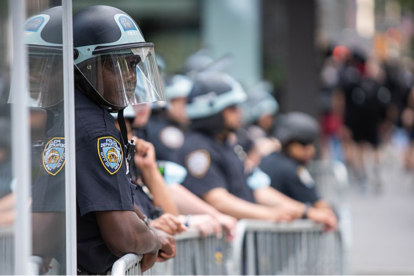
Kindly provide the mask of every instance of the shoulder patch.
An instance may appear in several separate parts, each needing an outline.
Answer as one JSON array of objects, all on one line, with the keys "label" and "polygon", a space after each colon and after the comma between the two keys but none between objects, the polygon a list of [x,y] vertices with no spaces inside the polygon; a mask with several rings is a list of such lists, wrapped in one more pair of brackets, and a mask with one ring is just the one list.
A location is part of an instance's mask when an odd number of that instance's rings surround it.
[{"label": "shoulder patch", "polygon": [[123,157],[123,153],[121,145],[116,139],[110,136],[105,136],[107,137],[102,137],[97,140],[97,148],[99,157],[105,169],[112,175],[118,172],[122,164]]},{"label": "shoulder patch", "polygon": [[315,184],[315,182],[310,173],[304,166],[299,166],[297,170],[297,174],[300,180],[305,186],[309,188],[313,188]]},{"label": "shoulder patch", "polygon": [[163,145],[167,147],[172,149],[176,149],[181,148],[184,142],[184,135],[182,131],[176,127],[172,126],[168,126],[164,128],[159,132],[159,139]]},{"label": "shoulder patch", "polygon": [[57,175],[61,170],[64,166],[65,162],[65,138],[61,137],[54,137],[48,141],[48,142],[45,146],[42,156],[42,162],[45,169],[47,173],[53,176]]},{"label": "shoulder patch", "polygon": [[186,166],[188,170],[189,173],[193,176],[197,178],[202,178],[207,172],[210,167],[210,165],[211,161],[209,152],[205,150],[197,150],[190,153],[186,156]]}]

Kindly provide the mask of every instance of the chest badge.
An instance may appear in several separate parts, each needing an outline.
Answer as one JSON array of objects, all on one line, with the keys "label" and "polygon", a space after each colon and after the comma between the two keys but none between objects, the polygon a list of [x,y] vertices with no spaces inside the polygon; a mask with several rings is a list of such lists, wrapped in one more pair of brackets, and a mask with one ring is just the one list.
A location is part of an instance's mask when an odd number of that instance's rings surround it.
[{"label": "chest badge", "polygon": [[97,144],[97,148],[100,159],[105,169],[112,175],[116,173],[120,168],[122,164],[123,154],[121,146],[119,142],[114,138],[109,136],[107,137],[102,137],[98,139]]},{"label": "chest badge", "polygon": [[42,155],[42,159],[43,165],[47,173],[54,176],[58,174],[64,166],[65,162],[65,139],[61,137],[55,137],[48,141],[45,147]]}]

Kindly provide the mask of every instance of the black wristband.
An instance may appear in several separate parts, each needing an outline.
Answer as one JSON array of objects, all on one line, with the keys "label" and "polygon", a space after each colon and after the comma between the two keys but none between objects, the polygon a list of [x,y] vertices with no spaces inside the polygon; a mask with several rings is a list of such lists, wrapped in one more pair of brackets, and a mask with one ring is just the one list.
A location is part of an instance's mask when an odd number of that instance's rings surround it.
[{"label": "black wristband", "polygon": [[309,203],[305,203],[305,209],[302,215],[301,219],[307,219],[308,217],[308,212],[311,206]]}]

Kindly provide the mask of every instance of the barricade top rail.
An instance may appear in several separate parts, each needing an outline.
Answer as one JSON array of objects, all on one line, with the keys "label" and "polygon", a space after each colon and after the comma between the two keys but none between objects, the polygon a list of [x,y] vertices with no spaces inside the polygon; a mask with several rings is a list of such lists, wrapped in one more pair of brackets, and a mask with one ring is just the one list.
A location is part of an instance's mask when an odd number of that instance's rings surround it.
[{"label": "barricade top rail", "polygon": [[197,238],[201,236],[199,231],[197,229],[193,228],[190,228],[183,232],[174,236],[174,238],[177,242],[179,240],[190,239]]},{"label": "barricade top rail", "polygon": [[111,275],[121,276],[126,274],[125,272],[130,268],[137,264],[139,265],[139,263],[142,259],[142,257],[143,256],[130,253],[123,256],[115,262],[113,266],[111,271]]},{"label": "barricade top rail", "polygon": [[0,236],[7,235],[12,235],[14,233],[13,228],[14,227],[0,227]]},{"label": "barricade top rail", "polygon": [[[290,222],[277,222],[258,220],[247,219],[243,219],[238,222],[238,230],[249,231],[266,231],[279,232],[283,231],[295,232],[302,231],[300,232],[309,231],[322,231],[324,228],[323,224],[319,223],[309,220],[297,220]],[[238,234],[242,234],[239,231]]]}]

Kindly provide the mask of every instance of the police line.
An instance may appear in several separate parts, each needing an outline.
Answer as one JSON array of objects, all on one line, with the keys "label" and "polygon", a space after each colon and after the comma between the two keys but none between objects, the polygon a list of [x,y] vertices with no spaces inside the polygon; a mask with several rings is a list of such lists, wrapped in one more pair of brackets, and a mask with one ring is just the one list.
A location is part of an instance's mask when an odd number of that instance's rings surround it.
[{"label": "police line", "polygon": [[140,264],[141,256],[133,254],[127,254],[114,263],[111,273],[118,276],[123,275],[228,275],[232,274],[263,275],[275,274],[279,275],[316,274],[345,274],[345,251],[340,232],[324,233],[322,225],[308,220],[299,220],[289,223],[278,223],[256,220],[242,220],[238,222],[236,239],[229,243],[223,238],[219,239],[214,236],[201,237],[195,229],[176,236],[177,254],[175,258],[163,263],[156,263],[153,268],[143,274],[140,270]]}]

